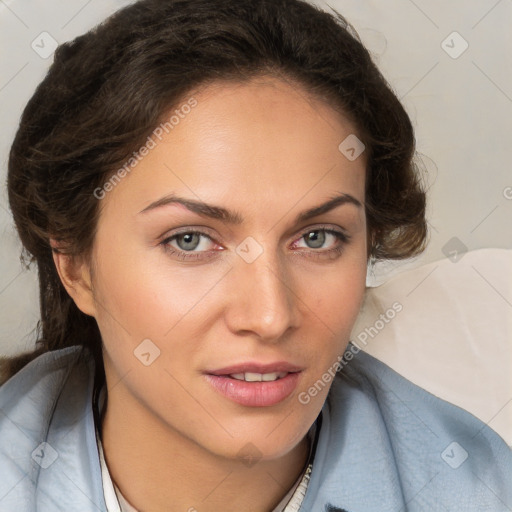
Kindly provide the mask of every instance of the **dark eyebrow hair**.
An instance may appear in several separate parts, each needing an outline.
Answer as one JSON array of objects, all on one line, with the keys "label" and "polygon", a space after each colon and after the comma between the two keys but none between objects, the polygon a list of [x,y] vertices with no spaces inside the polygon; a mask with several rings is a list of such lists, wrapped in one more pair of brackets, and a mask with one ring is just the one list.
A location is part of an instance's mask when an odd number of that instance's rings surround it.
[{"label": "dark eyebrow hair", "polygon": [[[200,215],[223,221],[230,224],[238,225],[243,223],[244,219],[238,212],[225,209],[225,208],[186,198],[180,197],[174,194],[169,194],[153,202],[138,213],[146,213],[157,208],[170,204],[177,203],[186,207],[187,209]],[[324,203],[300,213],[296,219],[296,224],[325,213],[339,206],[346,204],[352,204],[359,208],[363,208],[361,202],[350,194],[345,193],[333,197]]]}]

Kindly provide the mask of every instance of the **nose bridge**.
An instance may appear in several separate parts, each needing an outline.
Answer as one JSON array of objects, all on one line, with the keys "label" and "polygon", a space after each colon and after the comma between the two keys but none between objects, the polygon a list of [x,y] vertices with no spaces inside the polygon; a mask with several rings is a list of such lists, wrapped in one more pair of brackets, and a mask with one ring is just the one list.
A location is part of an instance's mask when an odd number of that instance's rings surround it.
[{"label": "nose bridge", "polygon": [[233,317],[235,324],[231,327],[237,330],[252,331],[262,338],[270,340],[277,340],[295,321],[295,297],[289,274],[277,251],[251,240],[246,240],[237,248],[237,252],[240,257],[235,264],[234,280],[236,291],[231,306],[236,312]]}]

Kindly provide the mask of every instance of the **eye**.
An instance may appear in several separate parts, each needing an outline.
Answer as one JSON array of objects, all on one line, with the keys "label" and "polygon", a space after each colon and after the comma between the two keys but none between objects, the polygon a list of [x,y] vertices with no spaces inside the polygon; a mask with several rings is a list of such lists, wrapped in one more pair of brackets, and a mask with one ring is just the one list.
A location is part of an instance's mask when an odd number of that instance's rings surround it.
[{"label": "eye", "polygon": [[174,236],[173,238],[178,242],[179,249],[186,251],[193,250],[201,246],[201,238],[205,235],[198,232],[189,232],[191,233],[186,233]]},{"label": "eye", "polygon": [[303,238],[307,244],[312,244],[308,247],[315,249],[322,248],[328,238],[333,237],[336,241],[336,236],[338,233],[322,229],[317,229],[306,232],[306,234],[301,237],[301,241]]},{"label": "eye", "polygon": [[[297,251],[307,253],[306,257],[321,258],[325,257],[329,259],[334,259],[339,256],[350,239],[349,235],[341,231],[321,227],[310,229],[303,234],[299,241],[304,240],[307,245],[306,249],[309,247],[313,251]],[[317,250],[323,248],[324,246],[329,240],[335,244],[331,247],[321,251]],[[294,245],[298,243],[297,241]]]},{"label": "eye", "polygon": [[[191,259],[197,259],[204,258],[205,253],[209,258],[213,255],[208,253],[207,249],[204,247],[209,244],[202,243],[201,238],[213,241],[211,237],[205,233],[200,231],[189,230],[178,233],[171,236],[162,241],[161,244],[168,253],[175,255],[180,259],[184,260]],[[175,242],[177,246],[172,246],[170,242]]]}]

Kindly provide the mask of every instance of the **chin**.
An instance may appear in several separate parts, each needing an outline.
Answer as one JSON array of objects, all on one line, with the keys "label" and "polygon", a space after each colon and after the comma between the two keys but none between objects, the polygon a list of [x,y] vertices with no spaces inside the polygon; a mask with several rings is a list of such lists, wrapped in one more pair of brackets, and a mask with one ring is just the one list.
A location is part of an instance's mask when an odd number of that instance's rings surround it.
[{"label": "chin", "polygon": [[219,456],[232,460],[239,460],[245,462],[257,460],[262,461],[274,461],[287,455],[299,445],[306,435],[311,425],[303,422],[295,429],[291,429],[293,418],[281,416],[265,423],[259,422],[257,426],[250,431],[244,430],[237,432],[230,431],[233,437],[226,435],[213,444],[212,439],[208,440],[207,449]]}]

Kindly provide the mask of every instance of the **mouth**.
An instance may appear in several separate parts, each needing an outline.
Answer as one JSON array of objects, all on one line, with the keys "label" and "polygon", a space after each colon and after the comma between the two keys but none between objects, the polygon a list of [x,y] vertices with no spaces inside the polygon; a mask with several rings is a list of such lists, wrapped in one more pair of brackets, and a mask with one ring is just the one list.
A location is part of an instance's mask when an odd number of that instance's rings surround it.
[{"label": "mouth", "polygon": [[279,404],[291,395],[297,386],[303,368],[298,367],[287,363],[279,362],[280,363],[264,364],[247,363],[207,372],[205,376],[206,381],[219,393],[233,402],[248,407],[267,407]]}]

